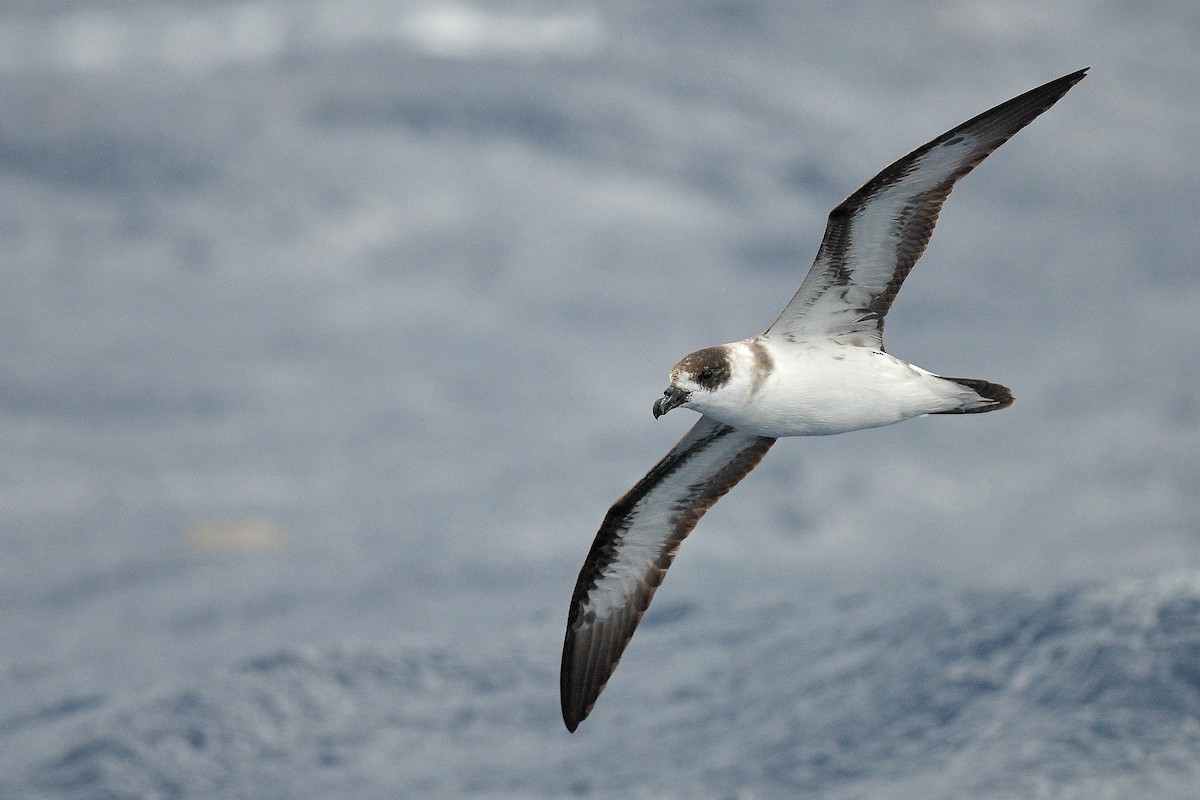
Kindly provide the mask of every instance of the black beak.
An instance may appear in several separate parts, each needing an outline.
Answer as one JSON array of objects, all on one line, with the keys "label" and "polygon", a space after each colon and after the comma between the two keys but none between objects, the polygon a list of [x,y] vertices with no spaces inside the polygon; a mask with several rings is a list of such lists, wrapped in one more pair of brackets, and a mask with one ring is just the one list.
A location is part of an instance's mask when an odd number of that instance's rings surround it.
[{"label": "black beak", "polygon": [[665,391],[662,397],[656,400],[653,406],[653,414],[656,419],[673,409],[686,403],[690,397],[690,393],[683,389],[673,386]]}]

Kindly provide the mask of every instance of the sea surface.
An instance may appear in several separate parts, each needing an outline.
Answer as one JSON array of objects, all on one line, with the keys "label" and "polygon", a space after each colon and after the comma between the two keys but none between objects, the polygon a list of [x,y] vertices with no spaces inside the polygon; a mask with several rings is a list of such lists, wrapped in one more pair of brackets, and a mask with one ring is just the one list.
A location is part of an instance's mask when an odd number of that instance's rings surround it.
[{"label": "sea surface", "polygon": [[[20,0],[0,10],[0,798],[713,798],[1194,798],[1200,795],[1200,120],[1200,7],[1191,2],[617,3],[338,0]],[[764,330],[791,296],[815,254],[829,209],[893,159],[996,103],[1086,65],[1091,75],[962,182],[888,319],[888,351],[934,371],[1010,385],[1018,402],[1004,413],[923,419],[848,435],[783,441],[694,531],[594,713],[572,736],[559,717],[557,672],[569,596],[603,512],[692,424],[688,410],[654,421],[649,409],[682,354]]]}]

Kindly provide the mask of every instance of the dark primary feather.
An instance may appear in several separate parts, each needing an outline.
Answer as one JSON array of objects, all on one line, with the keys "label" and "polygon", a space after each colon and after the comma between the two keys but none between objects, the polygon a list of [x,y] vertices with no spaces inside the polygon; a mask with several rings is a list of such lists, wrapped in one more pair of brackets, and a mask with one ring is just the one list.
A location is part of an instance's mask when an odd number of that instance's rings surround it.
[{"label": "dark primary feather", "polygon": [[[673,559],[681,541],[692,531],[707,509],[755,467],[776,440],[744,433],[704,416],[631,490],[612,506],[598,532],[579,575],[571,603],[563,651],[560,684],[563,719],[572,732],[587,715],[611,675]],[[619,591],[623,595],[618,608],[599,618],[587,609],[589,599],[599,586],[602,591]]]},{"label": "dark primary feather", "polygon": [[988,110],[923,145],[881,171],[830,212],[826,231],[815,262],[792,300],[763,336],[794,340],[818,336],[840,337],[848,343],[882,348],[883,320],[906,277],[926,248],[944,201],[956,182],[1012,136],[1055,103],[1086,75],[1086,68],[1057,79]]}]

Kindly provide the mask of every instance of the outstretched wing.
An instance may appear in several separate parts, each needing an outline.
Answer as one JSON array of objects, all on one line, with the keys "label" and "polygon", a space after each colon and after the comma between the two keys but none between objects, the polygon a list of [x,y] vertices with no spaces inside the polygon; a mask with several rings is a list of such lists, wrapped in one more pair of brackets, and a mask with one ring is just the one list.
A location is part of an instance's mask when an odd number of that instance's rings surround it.
[{"label": "outstretched wing", "polygon": [[687,434],[636,485],[610,508],[581,570],[571,602],[563,652],[560,682],[563,719],[572,732],[591,711],[684,539],[713,504],[755,467],[776,440],[746,433],[703,416]]},{"label": "outstretched wing", "polygon": [[1055,103],[1085,76],[1086,68],[1047,83],[983,113],[927,143],[884,169],[831,212],[820,249],[813,265],[793,299],[763,336],[791,341],[820,337],[836,338],[846,343],[882,349],[883,320],[907,275],[926,248],[941,208],[953,185],[1014,134]]}]

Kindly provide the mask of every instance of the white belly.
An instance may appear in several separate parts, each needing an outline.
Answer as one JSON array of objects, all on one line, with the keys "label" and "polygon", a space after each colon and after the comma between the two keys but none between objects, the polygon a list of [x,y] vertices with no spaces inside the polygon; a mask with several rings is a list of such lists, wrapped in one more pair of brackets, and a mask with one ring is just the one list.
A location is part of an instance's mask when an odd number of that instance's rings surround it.
[{"label": "white belly", "polygon": [[964,388],[887,354],[858,347],[833,345],[807,348],[789,348],[784,352],[775,352],[772,373],[742,402],[733,407],[705,410],[708,414],[725,423],[746,431],[773,437],[833,434],[886,425],[929,413],[958,408],[964,399]]}]

